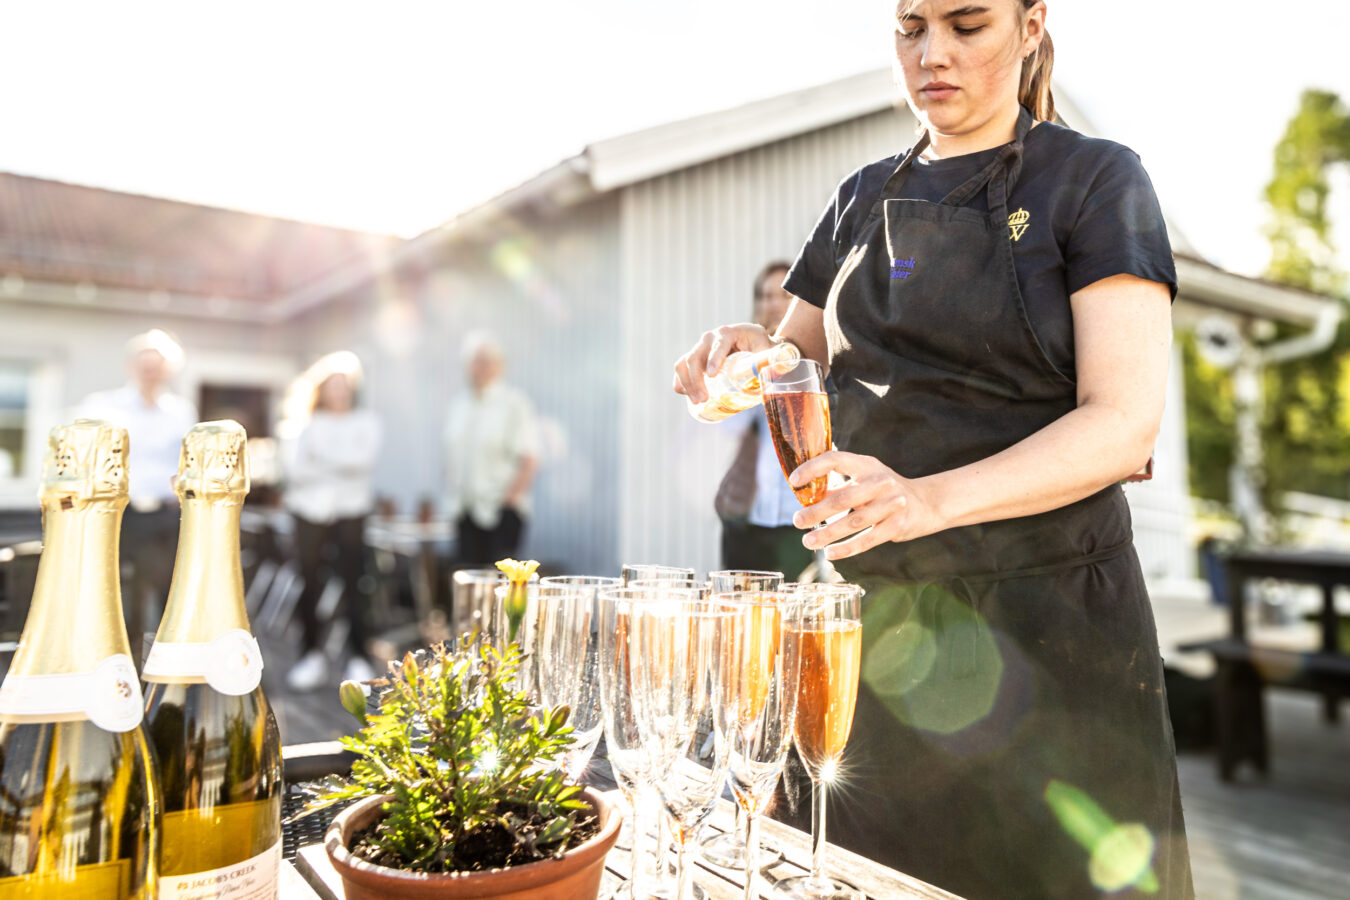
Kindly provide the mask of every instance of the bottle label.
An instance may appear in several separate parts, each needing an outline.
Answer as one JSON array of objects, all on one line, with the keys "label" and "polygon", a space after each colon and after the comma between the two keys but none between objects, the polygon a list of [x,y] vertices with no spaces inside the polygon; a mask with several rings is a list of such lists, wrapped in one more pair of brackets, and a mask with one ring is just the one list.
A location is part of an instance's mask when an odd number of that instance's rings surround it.
[{"label": "bottle label", "polygon": [[230,629],[209,642],[186,642],[176,643],[155,641],[144,665],[144,676],[165,679],[188,679],[205,682],[220,693],[237,696],[250,693],[259,686],[263,667],[262,655],[256,639],[245,629]]},{"label": "bottle label", "polygon": [[158,900],[274,900],[277,895],[277,884],[283,846],[279,842],[255,857],[239,863],[198,873],[178,875],[160,875]]},{"label": "bottle label", "polygon": [[141,725],[144,704],[139,680],[130,657],[123,653],[104,658],[91,672],[33,675],[8,675],[0,687],[0,716],[55,720],[87,718],[99,727],[111,732],[127,732]]}]

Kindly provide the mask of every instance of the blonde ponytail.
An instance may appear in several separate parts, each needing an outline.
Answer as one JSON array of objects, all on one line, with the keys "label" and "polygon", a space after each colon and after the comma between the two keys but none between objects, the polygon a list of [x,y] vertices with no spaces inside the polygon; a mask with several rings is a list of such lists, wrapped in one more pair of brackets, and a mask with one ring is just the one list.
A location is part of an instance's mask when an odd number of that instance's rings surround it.
[{"label": "blonde ponytail", "polygon": [[[1023,61],[1018,94],[1019,103],[1029,109],[1036,121],[1053,121],[1055,117],[1055,107],[1051,84],[1051,76],[1054,54],[1053,45],[1048,31],[1042,34],[1042,39],[1037,49]],[[1037,0],[1022,0],[1024,7],[1032,7]]]}]

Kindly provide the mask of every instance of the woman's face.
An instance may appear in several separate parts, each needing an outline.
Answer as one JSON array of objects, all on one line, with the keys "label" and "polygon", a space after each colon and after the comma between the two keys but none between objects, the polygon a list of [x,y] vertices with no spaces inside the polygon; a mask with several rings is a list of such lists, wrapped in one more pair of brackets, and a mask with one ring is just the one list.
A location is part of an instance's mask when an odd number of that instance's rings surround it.
[{"label": "woman's face", "polygon": [[761,283],[754,303],[755,321],[771,332],[777,329],[788,309],[793,298],[782,286],[788,270],[774,269],[765,276]]},{"label": "woman's face", "polygon": [[319,385],[318,396],[318,407],[327,411],[337,413],[346,412],[352,407],[353,393],[348,377],[342,373],[332,373]]},{"label": "woman's face", "polygon": [[1016,104],[1023,58],[1038,46],[1044,30],[1045,5],[1039,2],[1024,13],[1021,0],[922,0],[912,5],[902,0],[897,7],[895,30],[896,63],[912,110],[928,130],[945,135],[971,134]]}]

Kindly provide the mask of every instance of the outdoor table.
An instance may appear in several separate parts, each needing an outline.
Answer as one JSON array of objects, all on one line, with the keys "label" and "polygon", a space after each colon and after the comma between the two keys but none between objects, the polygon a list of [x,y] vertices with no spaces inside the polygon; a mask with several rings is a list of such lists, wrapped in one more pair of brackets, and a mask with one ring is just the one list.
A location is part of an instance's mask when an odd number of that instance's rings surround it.
[{"label": "outdoor table", "polygon": [[[1350,584],[1350,553],[1272,547],[1234,550],[1220,557],[1227,575],[1226,596],[1229,614],[1228,636],[1186,645],[1180,649],[1211,652],[1216,661],[1216,714],[1220,777],[1231,782],[1237,765],[1248,758],[1262,774],[1269,772],[1269,751],[1263,699],[1264,684],[1272,682],[1321,694],[1326,721],[1337,722],[1339,701],[1350,692],[1350,648],[1340,646],[1340,620],[1335,607],[1335,587]],[[1249,643],[1245,606],[1248,582],[1266,578],[1315,585],[1321,588],[1322,604],[1318,617],[1319,645],[1310,651]]]},{"label": "outdoor table", "polygon": [[[284,863],[280,884],[279,900],[343,900],[342,886],[323,849],[319,822],[303,821],[283,827],[284,843],[300,843],[294,860]],[[831,874],[860,888],[868,900],[906,900],[911,897],[926,900],[951,900],[956,896],[831,844],[828,849],[828,868]],[[784,859],[764,870],[761,885],[810,871],[810,835],[764,816],[760,831],[764,842],[775,844],[783,851]],[[692,847],[687,858],[698,866],[697,880],[707,889],[709,900],[740,900],[743,896],[743,873],[708,865]],[[600,898],[604,900],[631,872],[630,851],[615,847],[608,856]],[[731,802],[722,798],[705,826],[719,833],[734,828],[734,811]],[[585,780],[594,787],[608,791],[607,798],[622,805],[622,801],[608,777],[608,768],[602,764]],[[295,830],[307,830],[308,835],[296,842]],[[288,798],[288,808],[296,808],[295,803]]]},{"label": "outdoor table", "polygon": [[425,622],[437,603],[437,599],[443,589],[439,582],[441,568],[437,553],[440,547],[453,545],[454,537],[452,524],[448,519],[438,518],[425,521],[410,518],[372,516],[367,521],[365,536],[366,543],[373,548],[408,558],[410,565],[412,595],[418,622]]}]

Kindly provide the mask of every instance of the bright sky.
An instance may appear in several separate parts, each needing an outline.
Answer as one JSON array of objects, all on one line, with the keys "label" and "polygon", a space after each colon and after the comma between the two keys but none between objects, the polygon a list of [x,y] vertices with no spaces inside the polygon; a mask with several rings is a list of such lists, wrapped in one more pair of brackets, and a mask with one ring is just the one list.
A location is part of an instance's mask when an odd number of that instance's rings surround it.
[{"label": "bright sky", "polygon": [[[512,2],[229,2],[30,2],[6,8],[0,68],[0,170],[410,236],[606,137],[889,65],[888,0],[516,0]],[[1324,86],[1350,101],[1350,67],[1343,42],[1350,29],[1349,0],[1172,0],[1150,3],[1050,0],[1048,26],[1057,46],[1056,82],[1090,115],[1098,131],[1139,151],[1169,213],[1203,254],[1239,272],[1259,273],[1267,258],[1261,190],[1271,172],[1271,152],[1304,87]],[[1334,200],[1344,256],[1350,248],[1350,176],[1340,174]]]}]

